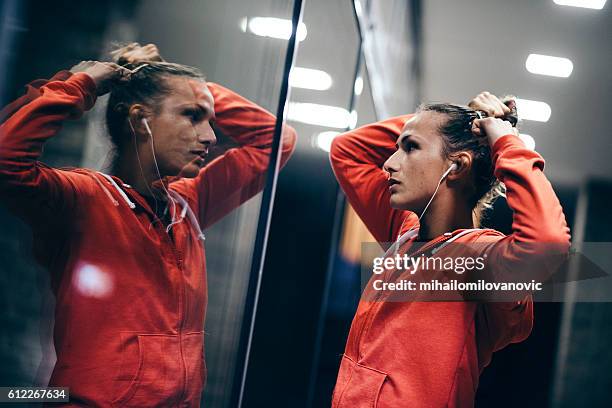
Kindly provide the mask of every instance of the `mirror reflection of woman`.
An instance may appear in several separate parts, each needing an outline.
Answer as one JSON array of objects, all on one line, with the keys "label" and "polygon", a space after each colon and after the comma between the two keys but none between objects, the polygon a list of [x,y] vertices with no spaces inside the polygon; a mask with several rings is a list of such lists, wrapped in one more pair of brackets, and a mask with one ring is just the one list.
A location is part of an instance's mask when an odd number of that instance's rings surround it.
[{"label": "mirror reflection of woman", "polygon": [[[544,160],[538,153],[527,148],[508,119],[515,108],[514,100],[506,103],[485,91],[465,106],[446,104],[423,105],[416,114],[402,116],[365,126],[336,137],[331,148],[331,161],[336,176],[350,203],[378,242],[389,243],[401,254],[418,255],[409,251],[412,243],[425,242],[419,253],[440,249],[448,242],[478,244],[491,265],[512,265],[506,271],[511,274],[523,270],[520,244],[543,245],[563,259],[569,248],[570,235],[560,203],[543,172]],[[493,352],[529,337],[533,322],[533,304],[530,295],[524,295],[517,300],[502,302],[462,301],[446,302],[387,301],[362,297],[352,323],[332,399],[332,407],[473,407],[480,372],[490,363]],[[483,207],[489,205],[500,190],[501,182],[505,184],[508,205],[513,211],[512,234],[507,236],[495,230],[478,228]],[[540,266],[546,264],[549,253],[531,258]]]},{"label": "mirror reflection of woman", "polygon": [[[36,257],[50,272],[56,300],[54,339],[57,360],[49,385],[69,387],[73,406],[198,406],[207,373],[203,356],[203,330],[207,299],[204,241],[203,230],[262,190],[271,150],[276,118],[262,108],[222,86],[206,81],[198,69],[163,61],[154,45],[132,44],[114,52],[117,63],[86,61],[56,75],[52,80],[31,83],[25,96],[3,109],[0,136],[0,196],[3,203],[32,226]],[[65,121],[78,118],[94,106],[97,97],[110,91],[106,123],[116,153],[110,175],[87,169],[52,169],[39,161],[45,142],[59,132]],[[211,124],[239,146],[208,162],[206,156],[217,140]],[[296,138],[293,129],[284,127],[281,164],[285,164],[293,150]]]}]

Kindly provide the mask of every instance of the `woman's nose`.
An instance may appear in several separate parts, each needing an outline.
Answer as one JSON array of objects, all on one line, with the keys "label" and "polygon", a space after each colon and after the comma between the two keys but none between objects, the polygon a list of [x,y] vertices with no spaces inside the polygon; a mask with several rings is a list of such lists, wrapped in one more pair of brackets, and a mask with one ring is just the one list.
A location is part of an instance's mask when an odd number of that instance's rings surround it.
[{"label": "woman's nose", "polygon": [[395,154],[395,153],[389,157],[385,162],[383,165],[383,170],[387,172],[390,176],[393,173],[398,171],[398,169],[396,165]]},{"label": "woman's nose", "polygon": [[217,141],[216,137],[213,132],[213,134],[211,135],[207,135],[203,137],[202,136],[199,138],[199,142],[202,144],[204,144],[210,146],[215,145]]},{"label": "woman's nose", "polygon": [[201,129],[198,133],[198,142],[205,145],[210,146],[214,145],[217,141],[216,136],[214,132],[210,126],[209,126],[205,129]]}]

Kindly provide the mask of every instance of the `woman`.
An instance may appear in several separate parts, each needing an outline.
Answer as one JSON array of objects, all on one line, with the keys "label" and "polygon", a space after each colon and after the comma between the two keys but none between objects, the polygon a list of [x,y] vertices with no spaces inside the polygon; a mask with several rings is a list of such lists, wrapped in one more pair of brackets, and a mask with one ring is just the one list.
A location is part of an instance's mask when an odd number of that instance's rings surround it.
[{"label": "woman", "polygon": [[[569,249],[569,233],[560,204],[543,172],[544,162],[539,154],[526,148],[509,121],[501,120],[511,114],[514,103],[505,104],[486,91],[470,102],[469,107],[447,104],[424,105],[415,115],[401,116],[363,127],[340,136],[334,140],[331,151],[331,162],[337,178],[349,201],[379,243],[394,243],[389,251],[417,256],[447,249],[449,242],[479,244],[479,255],[487,257],[487,264],[500,265],[507,278],[525,266],[525,243],[548,245],[547,249],[563,256]],[[524,340],[531,332],[533,313],[532,298],[524,295],[511,302],[411,302],[385,301],[384,297],[366,297],[366,289],[353,320],[332,399],[333,407],[473,407],[480,372],[491,361],[492,353],[510,343]],[[491,229],[478,229],[478,213],[499,187],[496,179],[506,184],[508,205],[513,209],[513,233],[508,236]],[[532,265],[552,267],[543,253],[530,252]],[[411,246],[418,241],[427,243],[415,251]]]},{"label": "woman", "polygon": [[[58,359],[49,385],[70,387],[71,403],[78,406],[198,406],[206,374],[203,358],[203,329],[207,295],[203,230],[263,189],[276,120],[272,114],[220,85],[209,83],[195,68],[163,62],[153,44],[142,48],[134,44],[118,52],[116,56],[124,65],[87,61],[47,82],[32,84],[26,96],[6,109],[0,135],[0,198],[33,227],[37,259],[50,270],[56,299],[55,346]],[[59,131],[65,120],[77,118],[93,107],[97,97],[110,91],[106,122],[116,153],[112,176],[87,169],[51,169],[38,161],[45,142]],[[216,140],[211,123],[239,146],[206,164],[206,154]],[[295,144],[295,132],[285,127],[281,163],[287,162]]]}]

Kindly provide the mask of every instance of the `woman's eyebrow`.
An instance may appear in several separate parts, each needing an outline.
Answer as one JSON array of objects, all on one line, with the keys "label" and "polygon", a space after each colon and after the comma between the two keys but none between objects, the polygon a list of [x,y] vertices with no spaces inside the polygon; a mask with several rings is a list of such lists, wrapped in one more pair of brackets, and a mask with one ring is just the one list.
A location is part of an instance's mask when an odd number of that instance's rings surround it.
[{"label": "woman's eyebrow", "polygon": [[404,132],[405,133],[401,133],[398,138],[395,145],[396,149],[399,149],[401,144],[403,144],[407,137],[408,138],[410,136],[408,133]]},{"label": "woman's eyebrow", "polygon": [[396,147],[399,148],[399,145],[404,143],[410,138],[415,136],[407,132],[402,132],[404,133],[401,133],[397,140]]},{"label": "woman's eyebrow", "polygon": [[179,106],[180,109],[194,109],[202,111],[205,114],[210,115],[214,114],[214,111],[210,108],[206,106],[199,103],[188,103],[180,105]]}]

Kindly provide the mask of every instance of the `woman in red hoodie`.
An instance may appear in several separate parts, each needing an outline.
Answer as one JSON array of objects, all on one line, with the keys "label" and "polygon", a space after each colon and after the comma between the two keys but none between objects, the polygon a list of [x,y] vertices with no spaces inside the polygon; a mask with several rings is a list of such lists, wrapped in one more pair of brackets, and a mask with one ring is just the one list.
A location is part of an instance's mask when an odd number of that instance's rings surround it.
[{"label": "woman in red hoodie", "polygon": [[[514,108],[513,100],[506,105],[493,95],[485,91],[469,103],[469,107],[449,104],[423,105],[415,115],[405,115],[362,127],[335,138],[331,150],[331,162],[337,178],[349,201],[379,243],[393,243],[388,253],[419,255],[443,254],[452,247],[451,242],[473,245],[470,255],[485,257],[488,265],[495,265],[495,277],[500,280],[514,280],[536,270],[541,281],[568,252],[570,235],[560,204],[543,172],[544,161],[539,154],[527,148],[508,119]],[[409,301],[382,293],[372,294],[372,283],[381,275],[373,275],[365,290],[353,320],[332,399],[332,407],[473,407],[480,372],[490,363],[493,352],[527,337],[532,329],[533,309],[531,297],[523,293],[506,302],[460,301]],[[500,182],[505,184],[507,201],[513,212],[512,235],[506,236],[495,230],[478,228],[480,210],[499,189]],[[415,242],[424,242],[417,250]],[[560,255],[551,262],[551,254]],[[466,279],[472,279],[466,271]]]},{"label": "woman in red hoodie", "polygon": [[[123,67],[113,63],[85,62],[48,80],[31,84],[26,95],[4,110],[0,136],[0,194],[1,200],[33,227],[36,257],[50,271],[56,299],[54,338],[57,360],[49,385],[69,387],[71,405],[138,407],[199,406],[206,375],[203,353],[203,330],[207,299],[206,273],[203,230],[263,189],[277,119],[264,109],[221,86],[208,82],[194,68],[162,61],[153,45],[142,47],[134,45],[118,53]],[[97,97],[111,90],[106,121],[116,152],[112,176],[87,169],[53,169],[38,161],[45,142],[60,130],[65,120],[74,119],[93,107]],[[238,145],[206,164],[205,155],[216,140],[211,123]],[[281,164],[287,161],[295,144],[295,131],[284,128]]]}]

